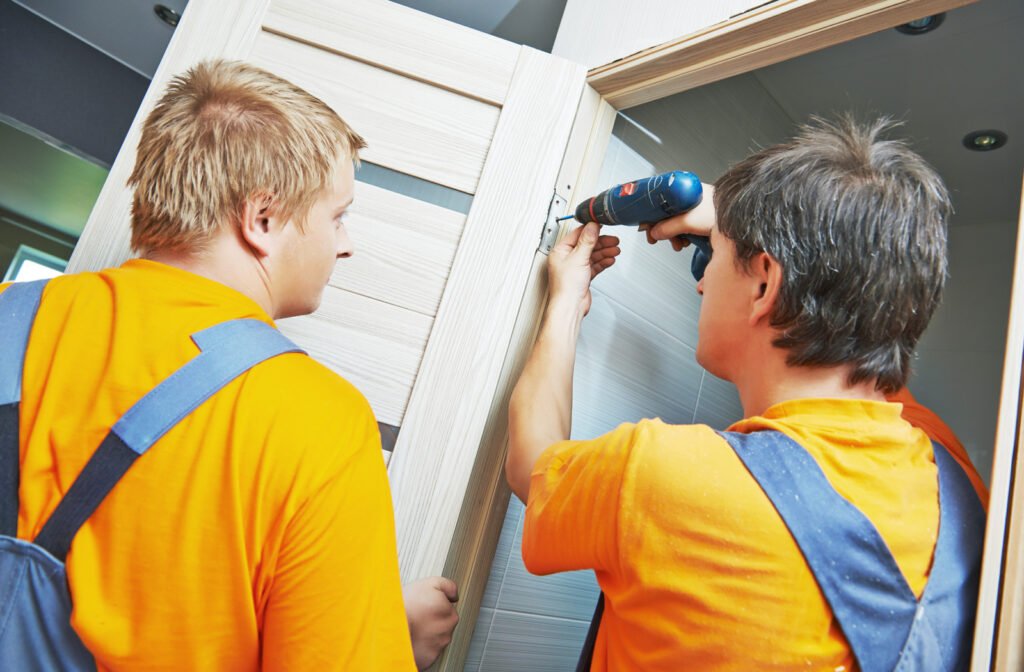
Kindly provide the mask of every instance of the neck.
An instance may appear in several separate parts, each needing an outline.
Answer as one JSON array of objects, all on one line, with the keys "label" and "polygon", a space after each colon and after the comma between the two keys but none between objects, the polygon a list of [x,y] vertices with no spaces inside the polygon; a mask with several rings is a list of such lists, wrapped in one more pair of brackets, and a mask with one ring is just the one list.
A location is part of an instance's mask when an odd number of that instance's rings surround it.
[{"label": "neck", "polygon": [[876,389],[874,379],[852,385],[848,382],[852,366],[818,367],[796,367],[786,364],[786,352],[770,345],[772,351],[760,353],[757,365],[743,367],[744,372],[733,378],[738,388],[745,418],[760,415],[767,409],[776,404],[795,399],[814,398],[861,399],[876,401],[886,401],[885,395]]},{"label": "neck", "polygon": [[184,270],[227,286],[241,293],[254,301],[272,318],[276,319],[273,299],[264,267],[251,251],[238,245],[236,241],[225,240],[223,236],[215,236],[201,252],[191,251],[166,251],[156,250],[143,255],[144,258]]}]

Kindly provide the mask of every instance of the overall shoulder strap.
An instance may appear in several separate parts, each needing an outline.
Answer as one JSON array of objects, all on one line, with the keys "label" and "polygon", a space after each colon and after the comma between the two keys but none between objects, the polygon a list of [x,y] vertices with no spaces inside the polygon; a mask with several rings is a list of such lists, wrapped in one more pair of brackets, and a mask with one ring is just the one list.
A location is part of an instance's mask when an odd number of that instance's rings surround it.
[{"label": "overall shoulder strap", "polygon": [[223,323],[197,333],[192,337],[201,352],[132,406],[113,427],[81,472],[34,542],[63,562],[75,534],[132,464],[169,430],[224,386],[260,362],[286,352],[303,352],[300,348],[273,327],[254,319],[241,319]]},{"label": "overall shoulder strap", "polygon": [[843,631],[861,670],[893,670],[908,637],[918,602],[884,541],[872,523],[833,488],[812,456],[796,442],[779,432],[764,431],[751,434],[722,433],[776,508],[800,549]]},{"label": "overall shoulder strap", "polygon": [[24,359],[29,336],[47,280],[26,283],[13,283],[0,294],[0,535],[16,537],[19,506],[20,464],[19,417]]},{"label": "overall shoulder strap", "polygon": [[963,469],[942,445],[933,442],[935,459],[939,476],[940,518],[939,532],[932,565],[911,631],[901,656],[897,670],[967,670],[971,652],[980,576],[982,550],[986,516],[979,497]]}]

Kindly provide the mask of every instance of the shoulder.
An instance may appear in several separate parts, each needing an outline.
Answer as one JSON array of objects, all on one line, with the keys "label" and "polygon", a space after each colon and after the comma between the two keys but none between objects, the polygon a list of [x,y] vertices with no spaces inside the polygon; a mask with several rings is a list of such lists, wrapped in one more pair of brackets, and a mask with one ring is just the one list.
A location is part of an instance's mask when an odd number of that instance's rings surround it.
[{"label": "shoulder", "polygon": [[679,484],[690,482],[702,482],[711,472],[732,466],[737,458],[727,442],[710,426],[701,424],[683,425],[667,424],[657,419],[640,421],[633,429],[633,457],[630,465],[638,476],[655,481]]},{"label": "shoulder", "polygon": [[543,473],[564,475],[568,471],[583,469],[592,472],[602,472],[609,476],[622,477],[625,485],[641,489],[664,486],[674,489],[688,482],[700,483],[708,472],[719,468],[720,464],[737,463],[737,458],[725,440],[707,425],[669,425],[658,419],[649,419],[635,423],[624,423],[608,433],[590,440],[568,441],[552,445],[534,468],[534,475]]},{"label": "shoulder", "polygon": [[299,353],[287,353],[271,358],[254,368],[246,383],[246,392],[263,397],[271,396],[273,405],[294,422],[311,423],[318,426],[334,427],[356,423],[375,423],[372,410],[365,396],[350,382],[307,355]]},{"label": "shoulder", "polygon": [[265,455],[271,455],[283,465],[294,463],[294,468],[307,473],[312,481],[328,480],[342,473],[361,473],[384,468],[378,427],[369,403],[356,387],[312,358],[298,353],[286,353],[261,363],[251,370],[242,384],[237,401],[236,417],[246,423],[249,433],[262,443]]}]

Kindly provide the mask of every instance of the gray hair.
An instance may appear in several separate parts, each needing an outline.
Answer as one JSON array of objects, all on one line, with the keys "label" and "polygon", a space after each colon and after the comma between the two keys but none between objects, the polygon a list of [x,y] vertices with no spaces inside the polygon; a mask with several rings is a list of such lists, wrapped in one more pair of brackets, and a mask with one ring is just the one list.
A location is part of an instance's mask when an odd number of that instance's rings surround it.
[{"label": "gray hair", "polygon": [[862,126],[847,115],[833,122],[814,117],[791,141],[762,150],[733,166],[715,184],[715,204],[720,232],[735,243],[738,263],[747,271],[754,256],[764,251],[779,262],[783,271],[782,287],[769,321],[780,332],[773,344],[788,351],[787,362],[792,366],[853,365],[849,384],[876,380],[876,389],[892,393],[907,383],[913,351],[939,303],[946,276],[947,221],[952,209],[947,190],[938,174],[902,140],[880,139],[881,134],[896,125],[887,117]]}]

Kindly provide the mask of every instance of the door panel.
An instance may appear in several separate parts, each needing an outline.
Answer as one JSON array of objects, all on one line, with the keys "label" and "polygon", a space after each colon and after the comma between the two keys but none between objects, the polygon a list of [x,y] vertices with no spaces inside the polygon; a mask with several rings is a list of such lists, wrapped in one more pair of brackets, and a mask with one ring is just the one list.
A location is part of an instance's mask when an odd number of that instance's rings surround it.
[{"label": "door panel", "polygon": [[356,386],[368,399],[378,422],[400,426],[433,323],[433,318],[328,285],[320,307],[312,316],[282,320],[278,324],[282,332],[306,349],[311,356],[335,371],[344,371],[343,377]]},{"label": "door panel", "polygon": [[972,670],[1019,670],[1024,659],[1024,638],[1021,627],[1024,622],[1024,605],[1020,598],[1024,590],[1024,554],[1021,547],[1024,534],[1024,487],[1016,476],[1024,459],[1021,448],[1024,432],[1021,421],[1022,406],[1021,385],[1024,356],[1024,186],[1022,186],[1021,218],[1018,226],[1015,262],[999,410],[996,432],[985,543],[972,666]]},{"label": "door panel", "polygon": [[307,41],[333,51],[404,74],[498,106],[504,103],[520,51],[517,45],[384,0],[347,0],[340,10],[336,0],[279,0],[271,5],[263,23],[265,30]]},{"label": "door panel", "polygon": [[463,511],[463,501],[495,396],[506,393],[498,381],[533,261],[583,87],[583,67],[523,47],[436,318],[390,466],[396,508],[400,558],[404,579],[441,573]]},{"label": "door panel", "polygon": [[261,31],[256,40],[251,59],[253,63],[298,84],[343,113],[345,120],[365,138],[368,145],[361,155],[366,160],[468,193],[475,191],[501,108],[407,77],[288,38]]},{"label": "door panel", "polygon": [[463,214],[362,182],[357,180],[353,205],[349,212],[346,226],[358,252],[352,258],[337,266],[330,281],[332,286],[432,317],[436,314],[466,219]]}]

